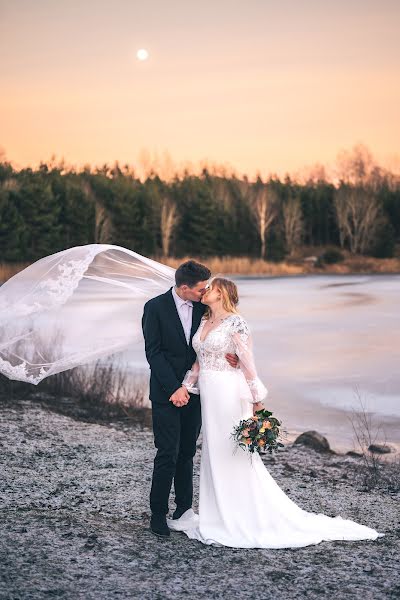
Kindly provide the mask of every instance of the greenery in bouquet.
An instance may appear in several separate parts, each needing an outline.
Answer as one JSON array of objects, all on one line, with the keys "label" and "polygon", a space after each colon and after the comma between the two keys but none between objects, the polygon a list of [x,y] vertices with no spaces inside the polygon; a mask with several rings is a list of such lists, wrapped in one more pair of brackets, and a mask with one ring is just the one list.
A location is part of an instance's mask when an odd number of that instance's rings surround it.
[{"label": "greenery in bouquet", "polygon": [[280,433],[279,427],[281,423],[278,419],[272,416],[272,412],[265,409],[256,412],[253,417],[240,421],[239,425],[235,426],[231,435],[239,447],[251,453],[257,452],[262,453],[267,452],[272,453],[285,445],[278,440]]}]

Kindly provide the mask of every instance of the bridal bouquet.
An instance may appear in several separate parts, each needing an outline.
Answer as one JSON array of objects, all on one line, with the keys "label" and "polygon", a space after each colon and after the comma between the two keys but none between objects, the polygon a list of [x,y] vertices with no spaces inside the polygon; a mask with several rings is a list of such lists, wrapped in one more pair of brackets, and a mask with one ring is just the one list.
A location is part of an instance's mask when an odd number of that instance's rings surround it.
[{"label": "bridal bouquet", "polygon": [[278,439],[279,435],[279,427],[281,423],[278,419],[272,416],[273,413],[265,409],[257,411],[253,417],[240,421],[239,425],[235,426],[231,435],[236,442],[238,446],[252,453],[256,451],[259,453],[269,451],[271,455],[272,452],[284,446]]}]

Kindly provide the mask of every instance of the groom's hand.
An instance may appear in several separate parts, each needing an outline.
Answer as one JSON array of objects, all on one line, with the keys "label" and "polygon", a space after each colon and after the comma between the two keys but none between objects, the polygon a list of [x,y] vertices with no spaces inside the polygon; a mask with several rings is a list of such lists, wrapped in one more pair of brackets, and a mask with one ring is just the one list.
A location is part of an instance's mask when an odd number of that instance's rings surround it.
[{"label": "groom's hand", "polygon": [[190,398],[189,394],[186,388],[187,387],[182,386],[176,390],[172,395],[169,400],[177,407],[180,407],[187,404]]},{"label": "groom's hand", "polygon": [[231,367],[236,368],[237,368],[239,361],[238,355],[229,353],[225,355],[226,360],[227,360]]}]

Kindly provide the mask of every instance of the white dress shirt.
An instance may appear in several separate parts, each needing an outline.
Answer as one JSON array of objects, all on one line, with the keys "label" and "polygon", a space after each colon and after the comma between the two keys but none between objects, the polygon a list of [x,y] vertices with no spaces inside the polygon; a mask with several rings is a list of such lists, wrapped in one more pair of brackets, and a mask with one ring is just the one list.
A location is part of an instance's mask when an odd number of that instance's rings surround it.
[{"label": "white dress shirt", "polygon": [[184,330],[186,339],[188,345],[190,342],[190,334],[192,325],[193,307],[193,303],[189,300],[183,300],[177,293],[174,286],[172,292],[179,316]]}]

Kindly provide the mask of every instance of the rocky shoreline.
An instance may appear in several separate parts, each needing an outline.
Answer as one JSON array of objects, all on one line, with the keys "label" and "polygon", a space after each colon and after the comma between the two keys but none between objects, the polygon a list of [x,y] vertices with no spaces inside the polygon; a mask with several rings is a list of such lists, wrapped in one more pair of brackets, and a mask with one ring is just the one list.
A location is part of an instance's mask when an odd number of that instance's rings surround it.
[{"label": "rocky shoreline", "polygon": [[[176,532],[166,541],[154,537],[148,530],[149,511],[148,498],[154,453],[152,433],[146,425],[120,421],[93,422],[57,412],[37,400],[0,401],[0,427],[1,465],[0,598],[9,600],[51,598],[92,599],[127,598],[164,599],[185,597],[227,599],[232,597],[259,599],[273,596],[278,599],[338,597],[364,599],[400,597],[398,558],[400,549],[399,492],[376,488],[366,492],[360,481],[361,457],[312,450],[299,444],[288,444],[278,456],[264,456],[265,464],[282,489],[305,510],[352,519],[375,528],[386,535],[374,541],[348,542],[325,542],[304,548],[276,550],[247,550],[204,546]],[[200,437],[195,469],[195,487],[197,491],[201,443]]]}]

